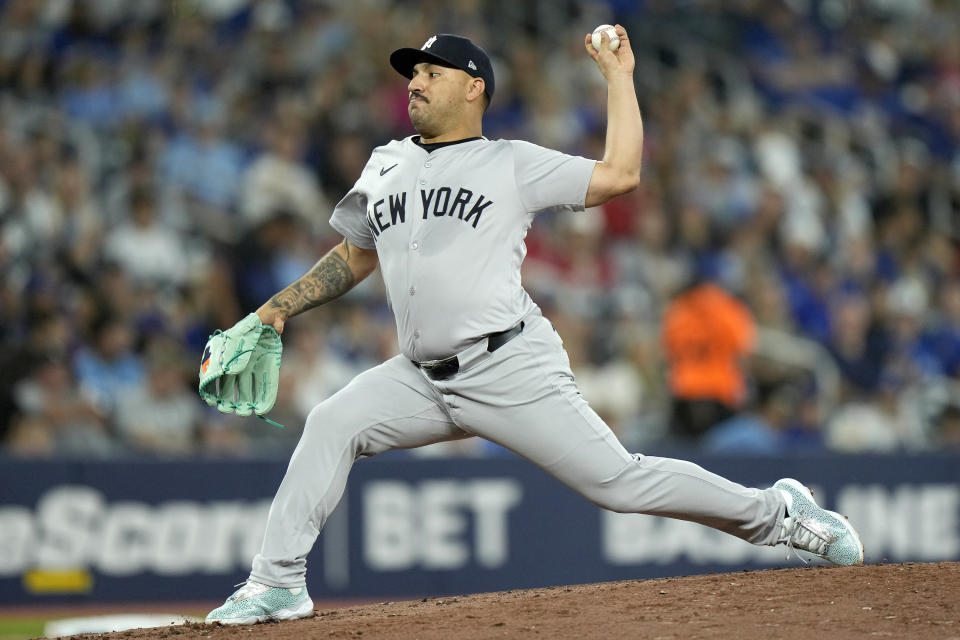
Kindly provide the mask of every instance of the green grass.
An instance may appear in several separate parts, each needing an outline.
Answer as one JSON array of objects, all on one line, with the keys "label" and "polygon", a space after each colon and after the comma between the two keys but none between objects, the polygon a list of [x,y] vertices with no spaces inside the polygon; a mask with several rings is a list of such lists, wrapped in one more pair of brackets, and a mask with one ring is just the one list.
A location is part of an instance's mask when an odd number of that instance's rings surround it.
[{"label": "green grass", "polygon": [[42,636],[46,619],[42,618],[9,618],[7,619],[0,619],[0,640],[25,640],[29,638],[34,638]]}]

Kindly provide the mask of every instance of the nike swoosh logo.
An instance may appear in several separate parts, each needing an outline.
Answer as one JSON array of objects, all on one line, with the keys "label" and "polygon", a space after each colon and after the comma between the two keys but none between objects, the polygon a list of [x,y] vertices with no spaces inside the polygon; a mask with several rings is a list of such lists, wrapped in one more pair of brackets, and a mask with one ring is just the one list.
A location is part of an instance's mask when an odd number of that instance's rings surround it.
[{"label": "nike swoosh logo", "polygon": [[386,168],[381,168],[380,173],[381,178],[383,176],[398,165],[398,162],[390,167]]}]

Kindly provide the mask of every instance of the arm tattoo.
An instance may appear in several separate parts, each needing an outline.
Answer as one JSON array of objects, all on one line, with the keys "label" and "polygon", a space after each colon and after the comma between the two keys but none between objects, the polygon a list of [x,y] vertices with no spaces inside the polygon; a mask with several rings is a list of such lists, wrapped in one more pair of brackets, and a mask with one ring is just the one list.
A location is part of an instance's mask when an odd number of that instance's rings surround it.
[{"label": "arm tattoo", "polygon": [[272,297],[268,302],[271,307],[282,310],[289,317],[323,304],[343,295],[356,284],[356,279],[348,263],[350,255],[350,243],[344,240],[343,245],[347,260],[334,250],[329,252],[306,274]]}]

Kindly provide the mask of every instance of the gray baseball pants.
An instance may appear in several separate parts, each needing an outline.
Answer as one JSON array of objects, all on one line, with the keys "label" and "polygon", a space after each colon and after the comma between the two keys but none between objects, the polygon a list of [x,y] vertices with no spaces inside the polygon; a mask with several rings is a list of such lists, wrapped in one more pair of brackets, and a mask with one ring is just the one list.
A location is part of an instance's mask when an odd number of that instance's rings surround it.
[{"label": "gray baseball pants", "polygon": [[746,488],[685,461],[629,453],[578,392],[561,340],[547,319],[537,312],[526,318],[523,332],[492,354],[483,352],[481,359],[446,381],[433,381],[402,355],[358,375],[350,384],[312,410],[270,510],[261,552],[254,557],[251,580],[277,587],[305,586],[306,558],[327,518],[341,499],[353,461],[392,449],[410,448],[478,435],[508,448],[537,465],[598,506],[618,512],[650,514],[692,521],[721,530],[760,546],[776,543],[786,506],[778,490]]}]

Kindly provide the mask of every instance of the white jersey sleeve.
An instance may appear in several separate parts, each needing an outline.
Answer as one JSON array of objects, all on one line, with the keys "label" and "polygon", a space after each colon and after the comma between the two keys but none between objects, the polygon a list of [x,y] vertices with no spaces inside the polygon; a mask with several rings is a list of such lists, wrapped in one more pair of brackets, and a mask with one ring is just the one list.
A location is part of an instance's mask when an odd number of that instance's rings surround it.
[{"label": "white jersey sleeve", "polygon": [[373,233],[367,223],[366,213],[367,205],[367,198],[360,188],[360,180],[354,186],[335,207],[330,219],[331,226],[345,237],[351,244],[362,249],[375,249],[375,241]]},{"label": "white jersey sleeve", "polygon": [[597,161],[578,156],[572,156],[524,141],[510,141],[514,151],[515,177],[521,200],[527,211],[534,212],[555,207],[577,210],[584,210],[587,189]]}]

